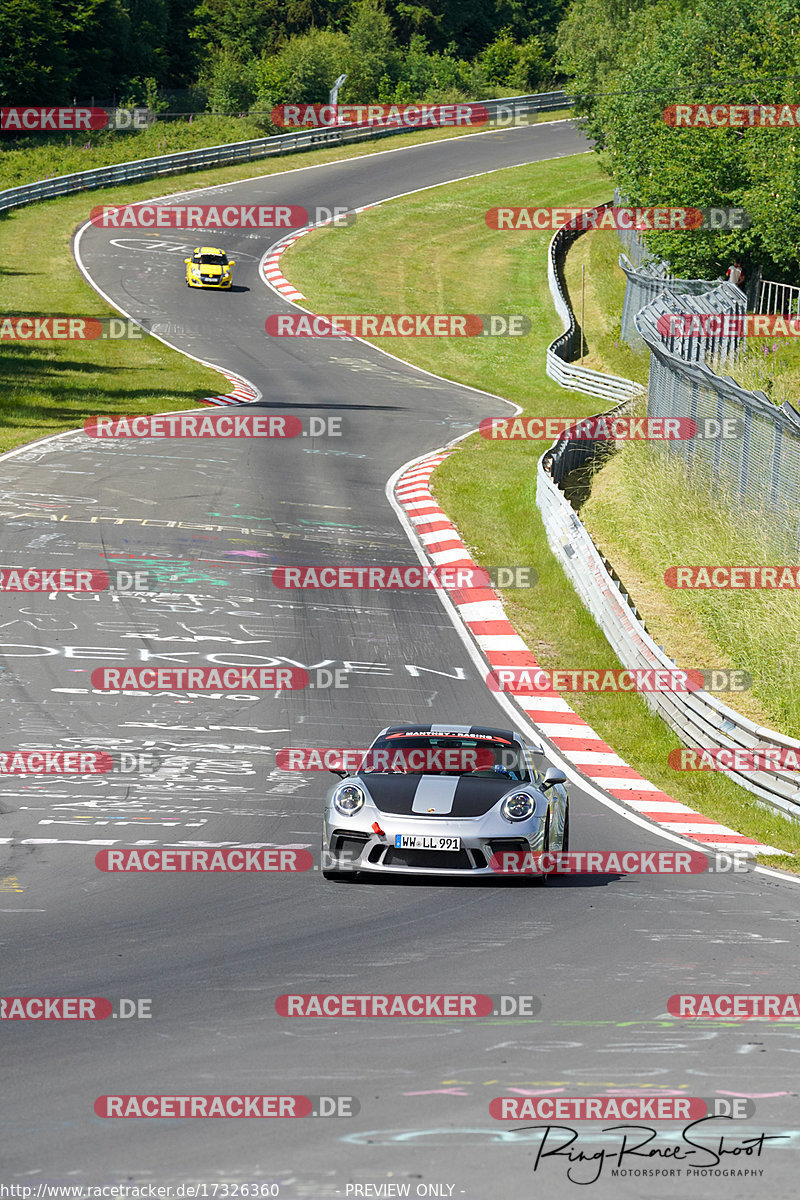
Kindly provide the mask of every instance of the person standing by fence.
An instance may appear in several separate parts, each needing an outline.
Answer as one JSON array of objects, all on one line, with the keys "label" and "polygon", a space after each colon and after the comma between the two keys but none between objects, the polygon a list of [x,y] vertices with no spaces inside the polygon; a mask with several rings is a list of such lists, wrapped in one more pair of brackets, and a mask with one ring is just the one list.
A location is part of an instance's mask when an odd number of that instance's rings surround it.
[{"label": "person standing by fence", "polygon": [[736,261],[728,268],[726,275],[726,279],[733,284],[743,290],[746,280],[746,276],[744,271],[740,262]]}]

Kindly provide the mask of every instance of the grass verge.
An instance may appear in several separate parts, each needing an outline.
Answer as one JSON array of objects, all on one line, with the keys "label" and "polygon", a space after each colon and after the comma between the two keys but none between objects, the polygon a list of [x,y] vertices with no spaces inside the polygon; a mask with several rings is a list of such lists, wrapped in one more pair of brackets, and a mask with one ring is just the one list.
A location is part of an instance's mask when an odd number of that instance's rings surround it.
[{"label": "grass verge", "polygon": [[[145,414],[193,407],[204,397],[229,390],[228,382],[218,373],[188,360],[150,336],[137,339],[49,342],[4,341],[0,353],[0,452],[34,439],[78,427],[90,416],[133,412]],[[23,208],[0,225],[0,312],[23,316],[111,316],[113,312],[81,277],[69,252],[71,230],[87,215],[86,195]]]},{"label": "grass verge", "polygon": [[[595,476],[592,493],[582,512],[582,519],[617,570],[646,619],[650,632],[671,656],[680,648],[682,665],[697,667],[735,667],[750,673],[753,689],[723,699],[758,723],[775,727],[793,737],[800,737],[800,685],[795,667],[800,655],[800,612],[795,592],[784,590],[750,590],[672,589],[663,583],[666,568],[677,565],[733,563],[752,566],[785,561],[778,543],[770,540],[768,514],[759,522],[758,514],[737,512],[685,471],[681,459],[647,443],[629,444]],[[623,533],[618,522],[622,511],[631,515]]]},{"label": "grass verge", "polygon": [[[403,359],[449,378],[505,396],[521,404],[526,415],[581,417],[598,411],[598,399],[564,391],[544,375],[544,350],[560,330],[547,286],[547,234],[488,230],[483,213],[497,204],[525,206],[535,194],[537,205],[592,205],[607,198],[609,185],[592,156],[580,155],[497,172],[381,205],[345,231],[322,230],[299,241],[283,258],[285,272],[309,299],[308,306],[320,312],[518,312],[530,316],[533,330],[528,337],[390,341],[388,348]],[[595,668],[618,666],[603,634],[581,603],[549,549],[535,500],[535,467],[545,445],[525,442],[489,442],[476,435],[466,440],[434,474],[434,492],[479,562],[531,564],[540,576],[536,589],[508,591],[502,595],[510,618],[544,667]],[[684,776],[667,767],[668,753],[680,743],[638,696],[572,694],[567,700],[627,761],[677,799],[747,835],[787,851],[772,864],[799,869],[800,826],[759,807],[743,789],[713,772]],[[598,310],[609,311],[611,291],[591,298]],[[612,251],[608,245],[597,250],[608,256]]]},{"label": "grass verge", "polygon": [[618,264],[621,247],[618,235],[613,230],[596,230],[587,232],[574,241],[568,253],[565,268],[565,280],[577,322],[581,323],[581,298],[583,289],[584,327],[584,353],[583,366],[635,380],[647,386],[649,362],[646,352],[636,353],[621,339],[620,320],[625,291],[625,277]]}]

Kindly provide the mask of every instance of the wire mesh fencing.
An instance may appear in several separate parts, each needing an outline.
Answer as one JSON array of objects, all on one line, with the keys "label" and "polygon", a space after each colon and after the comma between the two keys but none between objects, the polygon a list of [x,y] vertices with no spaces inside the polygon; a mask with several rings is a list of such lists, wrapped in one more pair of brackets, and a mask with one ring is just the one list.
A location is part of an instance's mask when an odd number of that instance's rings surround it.
[{"label": "wire mesh fencing", "polygon": [[696,423],[698,436],[657,442],[665,452],[682,458],[691,473],[752,514],[766,513],[770,518],[770,534],[795,561],[800,553],[800,417],[788,404],[778,409],[763,391],[748,391],[729,376],[715,373],[711,364],[723,365],[735,351],[735,338],[718,337],[715,346],[700,338],[704,346],[692,345],[692,338],[668,335],[670,317],[681,317],[690,310],[700,313],[742,311],[743,296],[733,285],[725,284],[701,297],[680,296],[666,289],[634,318],[637,331],[650,352],[647,417],[690,419]]}]

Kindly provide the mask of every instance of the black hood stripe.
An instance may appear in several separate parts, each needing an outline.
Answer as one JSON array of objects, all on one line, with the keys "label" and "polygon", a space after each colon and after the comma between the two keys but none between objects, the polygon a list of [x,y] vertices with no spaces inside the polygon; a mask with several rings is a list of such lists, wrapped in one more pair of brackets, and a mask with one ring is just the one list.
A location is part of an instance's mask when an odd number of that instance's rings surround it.
[{"label": "black hood stripe", "polygon": [[[375,804],[381,811],[397,815],[430,816],[445,815],[441,806],[433,801],[423,809],[414,805],[421,779],[441,781],[443,798],[452,793],[452,777],[366,773],[362,777]],[[464,776],[459,779],[452,798],[452,804],[445,814],[457,818],[468,818],[483,815],[496,805],[499,799],[515,787],[507,778],[495,779]],[[518,784],[517,789],[534,791],[531,785]],[[428,807],[438,808],[438,813],[428,813]]]}]

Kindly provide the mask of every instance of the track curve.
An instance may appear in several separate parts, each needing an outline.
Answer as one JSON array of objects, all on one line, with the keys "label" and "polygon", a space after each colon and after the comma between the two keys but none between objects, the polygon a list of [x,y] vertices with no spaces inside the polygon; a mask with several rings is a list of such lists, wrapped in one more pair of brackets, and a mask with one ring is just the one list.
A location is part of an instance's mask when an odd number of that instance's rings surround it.
[{"label": "track curve", "polygon": [[[244,377],[263,393],[257,408],[347,420],[345,440],[90,443],[82,433],[53,438],[4,457],[1,511],[7,522],[7,561],[20,565],[175,566],[185,596],[23,597],[3,628],[6,743],[153,748],[167,765],[151,780],[5,780],[0,799],[0,880],[16,880],[1,893],[5,993],[152,998],[153,1020],[3,1025],[3,1181],[78,1183],[280,1182],[282,1196],[345,1196],[348,1185],[435,1184],[477,1200],[524,1196],[543,1183],[557,1196],[573,1194],[561,1160],[533,1168],[538,1134],[516,1133],[488,1116],[488,1101],[513,1089],[595,1095],[614,1090],[770,1093],[746,1132],[793,1130],[797,1112],[778,1053],[797,1053],[800,1025],[665,1022],[666,999],[673,991],[791,991],[787,952],[797,937],[796,890],[762,875],[561,879],[542,890],[499,885],[374,882],[356,888],[326,884],[320,876],[138,877],[103,875],[92,861],[101,845],[284,844],[317,848],[324,777],[290,777],[274,768],[275,749],[292,744],[357,745],[390,720],[507,723],[435,593],[277,593],[268,580],[272,564],[416,561],[383,489],[397,468],[508,408],[503,402],[423,374],[360,343],[264,342],[263,317],[287,306],[256,277],[269,237],[226,234],[240,289],[218,301],[181,284],[180,239],[114,238],[92,226],[77,247],[85,274],[122,312],[157,325],[171,345]],[[570,124],[557,123],[397,150],[206,190],[215,199],[355,207],[419,187],[582,150],[586,144]],[[98,665],[268,663],[277,660],[344,669],[349,687],[281,696],[97,695],[88,678]],[[534,1020],[290,1022],[275,1015],[275,997],[288,991],[535,993],[543,1006]],[[92,1114],[101,1093],[351,1093],[362,1103],[357,1119],[307,1122],[109,1121]],[[573,788],[573,847],[658,849],[667,842]],[[775,1198],[792,1194],[798,1134],[753,1161]],[[724,1177],[676,1186],[668,1177],[647,1181],[651,1195],[752,1195]],[[607,1170],[595,1187],[597,1197],[641,1196],[641,1178],[611,1178]],[[610,1141],[589,1129],[580,1139],[589,1153]]]}]

